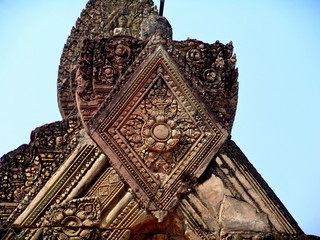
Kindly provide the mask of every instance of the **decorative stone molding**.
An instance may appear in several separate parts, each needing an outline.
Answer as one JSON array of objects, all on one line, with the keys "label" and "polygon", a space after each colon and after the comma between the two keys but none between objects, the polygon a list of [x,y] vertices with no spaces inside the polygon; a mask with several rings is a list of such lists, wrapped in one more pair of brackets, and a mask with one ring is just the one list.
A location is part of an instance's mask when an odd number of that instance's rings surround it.
[{"label": "decorative stone molding", "polygon": [[100,225],[101,219],[100,201],[95,198],[83,198],[74,200],[58,205],[54,205],[51,207],[42,224],[43,230],[43,239],[76,239],[98,239],[100,233],[97,227]]},{"label": "decorative stone molding", "polygon": [[223,147],[218,155],[215,159],[216,168],[216,174],[225,184],[236,198],[241,199],[245,201],[256,208],[259,212],[263,212],[267,214],[270,221],[277,231],[281,233],[294,234],[301,234],[302,231],[293,218],[260,175],[233,141],[228,141]]},{"label": "decorative stone molding", "polygon": [[[87,41],[81,55],[78,79],[77,101],[79,110],[84,125],[91,136],[110,159],[113,166],[130,186],[142,205],[147,209],[155,211],[162,210],[168,210],[174,206],[179,192],[183,192],[184,179],[195,180],[200,176],[214,155],[227,137],[228,134],[215,119],[215,117],[203,107],[194,92],[190,89],[176,65],[160,42],[167,40],[156,34],[149,42],[145,48],[136,58],[141,59],[149,50],[149,56],[139,64],[136,60],[132,64],[124,59],[131,54],[130,45],[124,45],[120,42],[121,56],[125,57],[120,66],[113,67],[123,72],[116,81],[112,91],[104,89],[96,93],[94,82],[101,80],[101,75],[96,77],[97,67],[90,68],[90,66],[100,66],[95,63],[104,62],[102,58],[108,58],[108,50],[115,39],[106,39],[99,42]],[[95,106],[97,110],[88,114],[88,106]],[[130,43],[137,42],[133,38]],[[119,45],[115,45],[116,52]],[[103,49],[107,49],[102,55]],[[136,69],[132,75],[134,67]]]},{"label": "decorative stone molding", "polygon": [[[19,216],[14,222],[13,226],[21,228],[35,227],[39,229],[42,225],[45,216],[47,216],[51,205],[60,204],[71,199],[82,191],[87,181],[91,179],[100,172],[96,170],[106,165],[106,157],[102,155],[100,151],[87,136],[83,131],[79,133],[80,142],[76,147],[72,154],[68,157],[51,178],[46,183],[41,190],[36,195],[34,199],[30,202],[28,206]],[[22,235],[26,239],[26,235],[30,234],[30,230],[26,232]],[[91,170],[95,168],[95,172]]]},{"label": "decorative stone molding", "polygon": [[190,39],[180,42],[171,40],[172,30],[166,18],[158,16],[151,0],[90,0],[73,28],[64,48],[59,69],[58,84],[58,100],[61,113],[65,120],[43,126],[32,132],[30,145],[24,145],[0,159],[0,239],[5,240],[13,239],[34,240],[40,239],[51,240],[69,239],[74,240],[199,240],[311,240],[320,238],[305,235],[272,191],[246,158],[230,137],[236,110],[238,89],[236,59],[231,42],[225,45],[217,41],[213,45]]},{"label": "decorative stone molding", "polygon": [[15,150],[1,157],[0,166],[0,177],[1,181],[0,190],[0,203],[6,208],[0,208],[0,226],[10,225],[23,211],[52,175],[69,155],[73,152],[78,142],[77,136],[80,129],[79,121],[74,119],[70,119],[63,121],[45,125],[34,130],[31,134],[31,141],[28,145],[24,144]]}]

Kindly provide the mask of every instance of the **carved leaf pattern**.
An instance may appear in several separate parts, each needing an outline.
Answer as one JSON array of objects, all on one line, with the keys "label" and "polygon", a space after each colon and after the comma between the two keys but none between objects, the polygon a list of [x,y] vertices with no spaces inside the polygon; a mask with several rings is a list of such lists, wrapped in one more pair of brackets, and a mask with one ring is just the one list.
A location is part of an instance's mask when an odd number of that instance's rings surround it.
[{"label": "carved leaf pattern", "polygon": [[120,131],[135,151],[143,160],[145,165],[155,173],[162,173],[169,174],[170,171],[186,152],[192,143],[196,141],[200,135],[200,131],[192,120],[186,117],[186,113],[182,106],[179,105],[172,92],[160,77],[154,85],[140,102],[129,119],[121,127]]}]

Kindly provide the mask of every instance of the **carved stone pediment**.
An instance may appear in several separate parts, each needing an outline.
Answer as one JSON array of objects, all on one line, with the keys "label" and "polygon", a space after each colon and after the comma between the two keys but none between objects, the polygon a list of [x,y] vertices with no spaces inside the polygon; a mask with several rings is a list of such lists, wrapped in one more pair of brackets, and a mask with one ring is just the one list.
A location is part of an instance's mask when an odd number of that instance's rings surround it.
[{"label": "carved stone pediment", "polygon": [[32,132],[30,144],[22,146],[0,158],[0,239],[49,240],[62,239],[87,240],[221,240],[244,239],[249,240],[320,239],[313,236],[306,236],[276,196],[230,137],[236,110],[238,89],[236,59],[231,42],[225,45],[217,41],[211,45],[194,39],[173,42],[171,26],[165,18],[158,15],[151,0],[89,0],[71,32],[63,51],[58,78],[58,97],[59,107],[64,121],[45,125]]},{"label": "carved stone pediment", "polygon": [[[187,83],[175,62],[169,55],[159,39],[155,41],[160,36],[155,36],[145,47],[149,53],[146,57],[145,49],[139,54],[145,56],[144,61],[135,66],[136,70],[126,81],[119,93],[107,96],[109,100],[97,107],[95,115],[88,115],[85,110],[89,103],[98,103],[100,99],[94,100],[95,85],[89,82],[86,74],[78,74],[79,84],[77,100],[83,122],[91,136],[110,159],[112,165],[129,185],[144,207],[149,210],[169,210],[175,205],[178,194],[185,191],[186,183],[195,180],[200,176],[226,139],[228,134],[210,111],[202,104],[200,99]],[[85,91],[83,86],[92,85],[92,90],[90,98],[85,97],[89,91]],[[131,52],[129,48],[123,47],[126,57],[130,58]],[[94,74],[95,70],[90,68],[86,70],[82,68],[82,73],[90,72]],[[122,66],[130,71],[131,66],[126,65],[128,61],[123,61]],[[103,80],[104,75],[97,79]],[[99,94],[104,91],[99,88]],[[105,90],[107,94],[111,91]],[[91,51],[87,51],[88,56]]]}]

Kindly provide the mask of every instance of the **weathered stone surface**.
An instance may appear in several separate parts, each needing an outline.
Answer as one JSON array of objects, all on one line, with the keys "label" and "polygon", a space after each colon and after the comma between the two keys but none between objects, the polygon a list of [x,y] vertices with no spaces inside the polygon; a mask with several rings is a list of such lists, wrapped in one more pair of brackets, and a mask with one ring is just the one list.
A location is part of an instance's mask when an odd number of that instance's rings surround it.
[{"label": "weathered stone surface", "polygon": [[[161,213],[146,212],[137,202],[115,171],[108,166],[94,164],[86,171],[82,168],[70,168],[81,155],[81,144],[77,149],[61,167],[44,188],[47,193],[40,191],[38,195],[28,207],[22,215],[29,216],[22,221],[18,219],[14,222],[16,227],[32,223],[39,228],[25,228],[22,239],[40,238],[49,239],[55,236],[77,236],[83,239],[128,239],[197,239],[290,239],[319,239],[299,234],[278,234],[269,225],[266,213],[256,213],[258,209],[242,200],[238,200],[233,197],[227,197],[223,201],[223,195],[227,194],[231,196],[237,195],[236,187],[231,186],[222,181],[216,172],[219,172],[220,166],[213,164],[208,169],[210,173],[206,179],[201,179],[201,183],[189,186],[190,193],[183,197],[179,203],[177,210],[171,211],[160,217]],[[42,208],[35,203],[44,201],[46,195],[52,191],[56,197],[52,200],[57,204]],[[70,175],[69,185],[76,184],[72,187],[58,188],[54,185],[60,182],[61,176],[68,175],[69,170],[74,176]],[[86,204],[91,205],[90,201],[99,201],[94,207],[99,207],[101,214],[92,216],[85,211],[91,210],[90,206],[81,210]],[[82,137],[80,143],[93,144],[81,130]],[[13,232],[8,229],[5,236],[15,236]],[[44,213],[35,218],[33,214],[35,211]],[[84,163],[91,159],[90,154],[83,159]],[[259,198],[254,198],[255,205],[259,205]],[[95,216],[94,221],[85,221],[86,217],[90,219]],[[239,170],[237,166],[232,166],[233,171]],[[82,224],[89,224],[94,223],[91,228]],[[71,227],[63,223],[77,224]],[[221,212],[216,211],[220,204]],[[100,171],[99,178],[95,177]],[[58,203],[65,199],[63,204]],[[233,174],[229,169],[228,174]],[[77,169],[74,173],[71,169]],[[267,201],[275,201],[273,198]],[[245,180],[239,178],[240,182]],[[80,179],[75,181],[71,179]],[[233,144],[228,147],[232,148]]]},{"label": "weathered stone surface", "polygon": [[[233,240],[244,239],[249,240],[316,239],[320,238],[305,235],[279,200],[236,145],[229,139],[236,110],[238,89],[236,60],[231,42],[225,45],[219,42],[207,44],[197,40],[173,41],[171,27],[166,19],[157,15],[151,0],[90,0],[67,41],[61,59],[58,83],[58,94],[60,109],[65,121],[49,124],[32,131],[30,145],[24,145],[0,159],[0,238],[4,240],[13,239],[131,240]],[[69,117],[79,114],[83,127],[78,119]]]},{"label": "weathered stone surface", "polygon": [[225,45],[218,42],[212,44],[208,44],[195,40],[189,40],[178,42],[165,38],[160,33],[147,41],[143,41],[128,37],[121,36],[99,40],[86,40],[81,51],[79,61],[79,67],[77,75],[78,85],[77,91],[80,98],[84,100],[80,107],[82,119],[85,123],[93,116],[102,105],[107,106],[110,101],[116,97],[146,58],[153,53],[160,44],[162,45],[172,59],[173,65],[177,65],[187,84],[192,88],[194,92],[205,104],[207,111],[212,112],[218,120],[229,133],[231,132],[237,104],[237,99],[238,85],[237,78],[238,74],[235,65],[236,60],[233,51],[232,42]]},{"label": "weathered stone surface", "polygon": [[45,181],[43,186],[38,191],[33,193],[33,199],[29,199],[30,192],[24,200],[28,199],[27,205],[23,200],[22,203],[27,207],[25,209],[21,207],[17,207],[20,211],[20,215],[14,220],[13,225],[20,228],[29,227],[40,227],[47,212],[50,209],[51,205],[58,204],[64,201],[66,201],[81,193],[86,185],[86,181],[91,181],[99,173],[99,169],[107,164],[106,158],[100,151],[83,130],[78,133],[78,140],[74,145],[73,151],[66,155],[63,156],[63,162],[56,170],[53,175]]},{"label": "weathered stone surface", "polygon": [[215,173],[224,183],[232,193],[235,198],[245,201],[260,211],[266,213],[268,216],[269,220],[277,231],[284,233],[293,234],[302,233],[302,231],[290,214],[267,184],[238,147],[233,141],[228,141],[221,149],[214,162],[217,167],[213,170]]},{"label": "weathered stone surface", "polygon": [[[77,62],[81,46],[84,39],[105,38],[117,35],[125,35],[137,38],[141,36],[145,38],[151,35],[156,29],[163,31],[170,37],[171,27],[167,20],[163,17],[157,17],[158,15],[152,0],[128,0],[124,1],[114,0],[90,0],[86,5],[85,9],[81,12],[81,16],[77,20],[75,25],[72,29],[70,34],[64,47],[60,62],[58,78],[58,98],[59,108],[63,119],[78,115],[75,100],[75,90],[77,84],[75,79]],[[149,23],[153,25],[150,29],[145,23]],[[141,24],[144,20],[143,29]]]},{"label": "weathered stone surface", "polygon": [[210,210],[210,212],[215,214],[217,216],[219,212],[221,203],[224,198],[224,196],[231,196],[232,194],[229,189],[225,186],[221,179],[213,174],[212,174],[210,178],[206,181],[199,185],[195,187],[195,189],[200,198]]},{"label": "weathered stone surface", "polygon": [[60,239],[79,238],[85,240],[95,239],[99,238],[100,234],[98,227],[101,221],[101,214],[100,203],[97,198],[83,198],[81,199],[73,200],[63,204],[58,205],[54,205],[50,208],[49,212],[44,220],[42,224],[43,230],[43,239],[52,239],[52,236],[59,236]]},{"label": "weathered stone surface", "polygon": [[246,231],[258,232],[263,233],[267,233],[271,231],[267,215],[264,213],[258,212],[256,208],[249,204],[243,201],[238,200],[232,197],[225,196],[221,204],[221,207],[219,215],[219,222],[221,225],[223,232]]},{"label": "weathered stone surface", "polygon": [[27,206],[48,180],[63,162],[74,150],[78,142],[77,136],[81,127],[77,120],[70,119],[63,121],[45,125],[34,130],[31,134],[31,143],[23,145],[11,152],[1,157],[0,162],[0,177],[1,181],[0,188],[0,205],[5,206],[0,208],[0,226],[3,227],[12,223]]},{"label": "weathered stone surface", "polygon": [[[202,99],[198,95],[185,81],[185,72],[180,71],[166,49],[159,43],[172,41],[157,33],[150,39],[146,45],[135,39],[122,39],[127,41],[126,45],[117,38],[115,56],[107,50],[114,44],[115,39],[104,39],[98,42],[94,41],[88,41],[81,54],[80,65],[78,75],[77,103],[82,121],[89,134],[110,158],[113,166],[128,183],[145,208],[152,210],[168,210],[176,204],[178,194],[182,192],[187,178],[194,181],[200,176],[228,135],[211,111],[199,104]],[[105,73],[98,75],[100,69],[104,69],[106,67],[118,69],[118,76],[113,76],[113,80],[105,80]],[[214,58],[207,58],[198,59],[209,65],[215,62]],[[138,48],[139,44],[145,48]],[[113,66],[108,65],[113,62]]]},{"label": "weathered stone surface", "polygon": [[142,39],[146,39],[153,36],[155,33],[160,32],[167,38],[172,38],[172,29],[170,24],[167,19],[161,16],[154,14],[153,14],[142,20],[140,27],[141,27],[140,34],[140,38]]}]

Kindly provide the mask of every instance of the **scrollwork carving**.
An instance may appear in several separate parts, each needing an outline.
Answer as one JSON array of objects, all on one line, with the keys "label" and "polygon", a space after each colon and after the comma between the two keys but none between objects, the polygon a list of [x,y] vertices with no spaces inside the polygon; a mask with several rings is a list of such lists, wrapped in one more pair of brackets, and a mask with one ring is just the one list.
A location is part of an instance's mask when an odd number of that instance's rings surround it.
[{"label": "scrollwork carving", "polygon": [[[127,78],[123,78],[124,74],[130,75],[128,68],[129,66],[145,44],[144,42],[127,36],[122,36],[120,35],[112,39],[94,40],[85,40],[78,60],[79,64],[76,78],[78,85],[77,92],[77,96],[88,102],[81,106],[81,116],[84,121],[88,121],[91,116],[95,114],[101,104],[107,99],[111,98],[114,94],[120,90],[125,83]],[[86,70],[90,68],[90,71]]]},{"label": "scrollwork carving", "polygon": [[[127,37],[116,37],[112,39],[106,39],[96,42],[97,49],[93,50],[99,55],[104,51],[101,57],[103,61],[94,60],[93,67],[97,69],[102,67],[101,62],[107,62],[113,66],[119,76],[115,81],[115,87],[107,94],[103,93],[99,94],[92,92],[97,101],[102,101],[94,106],[100,110],[84,116],[83,112],[93,101],[77,97],[79,109],[82,114],[82,119],[87,128],[96,128],[89,130],[96,142],[103,145],[102,149],[116,155],[110,159],[115,169],[125,178],[129,177],[134,191],[140,189],[145,194],[143,202],[149,208],[150,204],[145,200],[147,197],[152,199],[152,210],[165,210],[170,204],[179,190],[184,191],[182,176],[191,176],[197,171],[201,161],[208,160],[205,156],[215,150],[215,145],[221,143],[226,136],[210,114],[205,112],[204,106],[200,105],[194,93],[184,81],[183,75],[169,56],[165,47],[173,42],[158,35],[154,36],[147,44],[136,40],[131,39],[130,45]],[[197,46],[193,43],[192,48],[197,48],[204,57],[206,45]],[[193,66],[206,64],[202,59],[196,63],[189,63]],[[189,53],[190,62],[196,57]],[[122,59],[128,59],[127,62],[122,63]],[[126,64],[125,68],[121,69],[122,64]],[[120,46],[119,52],[114,51]],[[134,186],[139,183],[139,188]]]},{"label": "scrollwork carving", "polygon": [[8,203],[14,203],[10,208],[10,214],[6,213],[6,217],[0,218],[0,226],[10,225],[21,212],[25,209],[49,178],[69,155],[75,147],[77,140],[76,136],[80,127],[80,122],[74,119],[70,119],[64,121],[47,124],[32,131],[30,144],[21,146],[17,149],[1,157],[0,164],[0,202]]},{"label": "scrollwork carving", "polygon": [[[133,0],[121,1],[98,1],[90,0],[78,19],[74,28],[72,28],[70,35],[64,47],[59,68],[58,83],[58,98],[60,111],[65,119],[72,116],[77,116],[77,112],[75,100],[75,91],[78,81],[76,78],[76,70],[77,62],[82,44],[85,39],[107,38],[113,36],[132,36],[136,38],[144,37],[144,40],[156,31],[157,27],[154,27],[149,35],[143,34],[145,25],[141,23],[145,20],[149,23],[152,16],[157,16],[157,11],[153,5],[153,1],[137,1]],[[87,88],[91,82],[86,82],[84,77],[82,84],[83,89]],[[91,72],[82,72],[82,74],[91,76]],[[165,22],[166,28],[171,29],[170,24]],[[158,20],[151,25],[158,26]],[[160,26],[164,24],[162,20]]]},{"label": "scrollwork carving", "polygon": [[231,130],[236,110],[237,102],[238,84],[237,80],[238,74],[237,70],[235,66],[236,62],[236,57],[233,53],[233,47],[232,42],[224,45],[218,41],[213,44],[205,44],[196,40],[189,40],[182,42],[177,42],[173,43],[173,50],[171,54],[178,64],[181,71],[183,71],[187,81],[202,98],[204,102],[215,114],[217,118],[230,133]]},{"label": "scrollwork carving", "polygon": [[101,218],[100,202],[95,198],[85,198],[81,199],[73,200],[64,204],[58,205],[53,205],[43,223],[42,227],[44,227],[43,238],[47,240],[56,239],[68,239],[72,238],[81,239],[96,239],[100,235],[98,230],[95,228],[100,224]]},{"label": "scrollwork carving", "polygon": [[159,78],[140,103],[128,120],[121,126],[120,131],[137,153],[142,158],[145,165],[151,170],[159,177],[163,174],[169,174],[171,169],[175,166],[190,147],[190,145],[197,140],[201,133],[194,123],[190,119],[186,118],[187,114],[181,105],[177,101],[168,87],[165,83],[162,78]]},{"label": "scrollwork carving", "polygon": [[[87,115],[84,120],[88,122],[89,115],[93,115],[97,112],[98,106],[102,106],[102,102],[111,100],[122,88],[126,81],[131,77],[133,72],[139,65],[154,49],[157,44],[161,44],[166,47],[171,57],[175,60],[184,76],[194,90],[201,97],[207,106],[216,116],[219,121],[230,133],[236,110],[238,86],[237,79],[236,58],[232,51],[234,50],[231,42],[225,45],[219,42],[212,44],[207,44],[194,40],[189,40],[181,42],[175,42],[165,38],[160,35],[155,35],[148,43],[132,39],[122,36],[115,37],[112,41],[109,39],[97,41],[95,49],[89,50],[94,52],[93,84],[95,85],[93,91],[87,90],[88,95],[87,99],[93,101],[82,108],[83,113],[82,116]],[[91,92],[95,92],[95,96],[92,96]],[[84,82],[87,75],[84,75]],[[80,80],[79,85],[82,86]],[[88,83],[89,86],[93,83]],[[88,49],[86,51],[90,48],[83,46]]]}]

